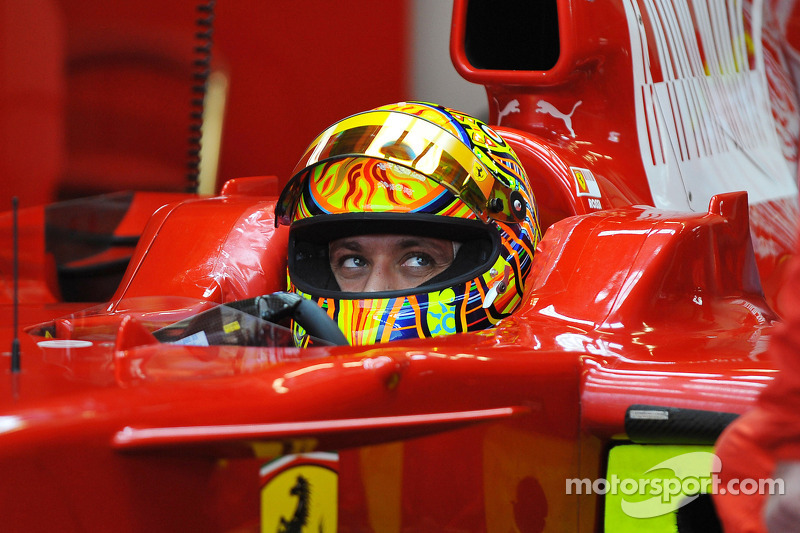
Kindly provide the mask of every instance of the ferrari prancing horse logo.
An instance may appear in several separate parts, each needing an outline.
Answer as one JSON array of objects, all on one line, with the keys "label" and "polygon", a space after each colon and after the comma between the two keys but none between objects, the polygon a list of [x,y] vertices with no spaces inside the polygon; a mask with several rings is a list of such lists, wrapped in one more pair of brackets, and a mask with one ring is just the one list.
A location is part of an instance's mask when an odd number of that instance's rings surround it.
[{"label": "ferrari prancing horse logo", "polygon": [[335,532],[337,528],[338,484],[338,453],[309,453],[285,456],[263,466],[261,470],[261,531],[270,533]]},{"label": "ferrari prancing horse logo", "polygon": [[603,197],[598,183],[591,170],[585,168],[573,167],[569,167],[575,180],[576,192],[576,196],[580,197],[582,196],[589,197],[589,203],[590,207],[597,209],[601,208],[599,200]]}]

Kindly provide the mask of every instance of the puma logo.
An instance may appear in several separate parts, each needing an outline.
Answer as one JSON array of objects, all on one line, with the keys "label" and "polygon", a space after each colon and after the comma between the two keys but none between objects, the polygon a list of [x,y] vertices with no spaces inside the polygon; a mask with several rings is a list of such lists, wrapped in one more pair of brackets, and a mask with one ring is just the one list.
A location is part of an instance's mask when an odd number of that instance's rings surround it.
[{"label": "puma logo", "polygon": [[578,106],[582,104],[582,101],[577,101],[570,112],[566,114],[561,112],[554,106],[548,102],[543,100],[538,100],[536,112],[541,113],[548,114],[556,118],[563,120],[570,133],[573,138],[576,136],[575,132],[572,127],[572,116]]},{"label": "puma logo", "polygon": [[514,100],[509,101],[501,111],[499,111],[498,118],[498,124],[502,123],[502,118],[512,113],[520,113],[519,105],[519,101],[516,99],[512,99]]}]

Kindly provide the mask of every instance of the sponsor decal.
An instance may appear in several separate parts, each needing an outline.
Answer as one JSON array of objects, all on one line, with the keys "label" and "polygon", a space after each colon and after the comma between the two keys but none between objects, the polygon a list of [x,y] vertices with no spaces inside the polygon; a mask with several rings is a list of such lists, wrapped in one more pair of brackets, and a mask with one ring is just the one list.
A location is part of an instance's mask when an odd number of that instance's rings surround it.
[{"label": "sponsor decal", "polygon": [[335,532],[337,528],[338,488],[338,454],[316,452],[283,456],[263,466],[260,473],[261,487],[261,532],[285,533],[306,531],[321,532]]},{"label": "sponsor decal", "polygon": [[576,186],[576,192],[577,196],[586,196],[596,198],[601,198],[602,196],[599,186],[591,171],[587,169],[576,167],[569,167],[574,177]]}]

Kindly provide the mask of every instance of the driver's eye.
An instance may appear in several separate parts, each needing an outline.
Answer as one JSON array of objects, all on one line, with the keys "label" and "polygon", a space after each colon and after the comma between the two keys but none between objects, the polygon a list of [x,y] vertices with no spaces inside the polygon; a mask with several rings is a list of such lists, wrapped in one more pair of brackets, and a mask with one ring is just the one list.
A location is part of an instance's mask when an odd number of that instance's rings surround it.
[{"label": "driver's eye", "polygon": [[344,268],[358,268],[365,267],[367,264],[366,260],[362,257],[356,256],[348,256],[350,257],[343,258],[340,263],[340,266]]},{"label": "driver's eye", "polygon": [[432,258],[426,254],[415,254],[410,257],[404,261],[403,266],[414,267],[426,267],[430,266],[433,262]]}]

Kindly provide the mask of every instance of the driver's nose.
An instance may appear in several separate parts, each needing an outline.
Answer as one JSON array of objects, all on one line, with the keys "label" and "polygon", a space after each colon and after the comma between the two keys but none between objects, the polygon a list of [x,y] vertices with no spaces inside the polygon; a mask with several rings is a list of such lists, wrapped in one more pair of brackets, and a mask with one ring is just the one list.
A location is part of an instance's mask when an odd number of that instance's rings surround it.
[{"label": "driver's nose", "polygon": [[370,273],[363,290],[366,292],[374,292],[396,290],[405,288],[399,285],[398,281],[394,275],[391,267],[386,260],[380,260],[373,263]]}]

